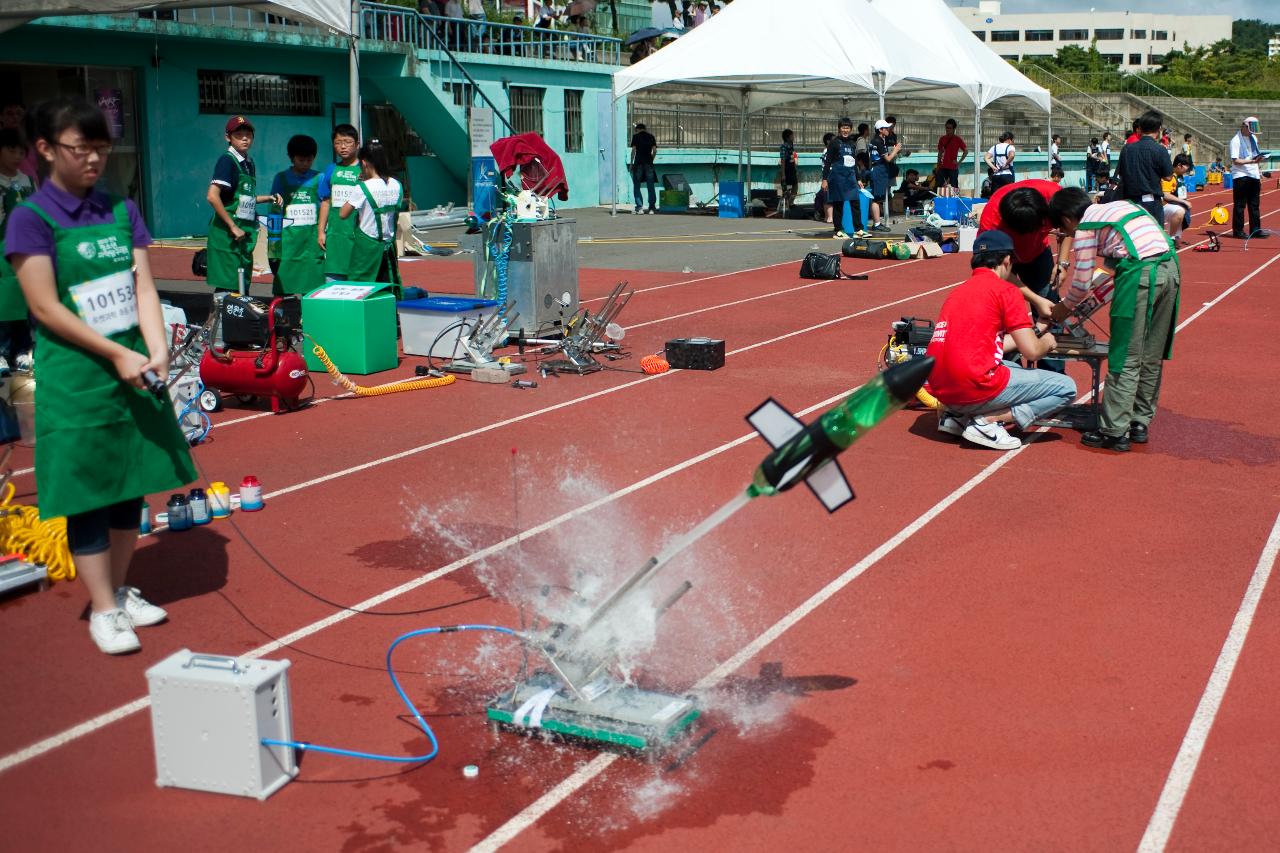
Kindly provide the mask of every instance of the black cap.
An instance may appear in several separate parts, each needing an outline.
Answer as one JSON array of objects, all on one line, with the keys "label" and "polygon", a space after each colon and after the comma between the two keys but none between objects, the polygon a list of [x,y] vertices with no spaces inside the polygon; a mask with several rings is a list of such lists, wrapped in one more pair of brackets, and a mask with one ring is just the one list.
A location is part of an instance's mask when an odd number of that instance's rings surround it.
[{"label": "black cap", "polygon": [[1013,242],[1010,236],[1001,230],[988,230],[977,235],[972,248],[973,254],[990,253],[1012,253],[1014,249]]}]

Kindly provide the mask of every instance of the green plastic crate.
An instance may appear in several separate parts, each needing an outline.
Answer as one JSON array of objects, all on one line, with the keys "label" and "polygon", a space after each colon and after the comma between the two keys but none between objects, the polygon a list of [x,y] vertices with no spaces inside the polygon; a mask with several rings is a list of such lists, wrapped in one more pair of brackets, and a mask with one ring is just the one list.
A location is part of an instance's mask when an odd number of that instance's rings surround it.
[{"label": "green plastic crate", "polygon": [[[334,282],[305,295],[302,301],[302,323],[304,332],[318,343],[341,372],[348,374],[365,375],[392,369],[398,366],[396,312],[396,299],[388,282]],[[316,298],[319,294],[331,287],[343,285],[370,286],[376,288],[361,300],[347,300]],[[303,347],[306,366],[312,371],[324,371],[325,367],[312,351],[313,342],[305,339]]]}]

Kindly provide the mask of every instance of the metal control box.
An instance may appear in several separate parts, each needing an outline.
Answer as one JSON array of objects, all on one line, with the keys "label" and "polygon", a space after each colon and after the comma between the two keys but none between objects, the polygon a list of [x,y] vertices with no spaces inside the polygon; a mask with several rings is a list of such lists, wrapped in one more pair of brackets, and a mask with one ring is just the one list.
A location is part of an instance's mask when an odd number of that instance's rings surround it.
[{"label": "metal control box", "polygon": [[265,799],[298,775],[292,747],[262,745],[261,739],[292,741],[291,710],[287,674],[290,661],[243,660],[231,657],[194,653],[184,648],[147,670],[158,787],[177,787]]},{"label": "metal control box", "polygon": [[[526,337],[556,336],[579,309],[579,261],[575,219],[551,219],[514,223],[507,269],[507,301],[514,301],[514,312],[518,314],[511,330],[513,335],[523,330]],[[478,235],[468,235],[459,242],[463,248],[475,250],[475,294],[487,299],[497,299],[496,273],[491,270],[486,278],[483,238]]]}]

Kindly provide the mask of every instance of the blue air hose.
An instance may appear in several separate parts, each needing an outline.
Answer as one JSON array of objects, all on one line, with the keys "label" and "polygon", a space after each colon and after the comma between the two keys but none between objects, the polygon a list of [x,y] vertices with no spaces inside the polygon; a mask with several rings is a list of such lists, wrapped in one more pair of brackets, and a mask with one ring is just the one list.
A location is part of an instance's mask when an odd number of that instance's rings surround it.
[{"label": "blue air hose", "polygon": [[416,756],[394,756],[350,750],[298,741],[283,741],[265,738],[261,740],[262,745],[290,747],[302,751],[311,751],[347,757],[401,763],[420,763],[430,761],[438,754],[439,745],[434,733],[407,695],[401,685],[392,666],[392,655],[399,644],[408,639],[428,634],[437,634],[467,631],[490,631],[518,637],[517,632],[509,628],[489,625],[454,625],[419,629],[404,634],[395,639],[388,648],[386,655],[386,666],[387,672],[397,693],[431,743],[431,750],[427,754]]}]

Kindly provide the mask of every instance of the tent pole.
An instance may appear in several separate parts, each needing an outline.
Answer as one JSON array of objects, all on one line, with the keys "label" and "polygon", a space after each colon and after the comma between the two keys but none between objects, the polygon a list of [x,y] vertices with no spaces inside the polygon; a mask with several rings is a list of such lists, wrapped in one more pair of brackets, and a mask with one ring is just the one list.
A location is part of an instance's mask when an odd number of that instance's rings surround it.
[{"label": "tent pole", "polygon": [[350,37],[349,58],[349,90],[350,112],[349,121],[356,129],[359,135],[361,131],[361,117],[362,109],[360,87],[359,57],[360,19],[360,0],[351,0],[351,25],[352,33]]},{"label": "tent pole", "polygon": [[740,126],[738,158],[737,181],[741,182],[743,178],[743,172],[746,126],[747,100],[745,90],[742,99],[742,105],[740,113]]},{"label": "tent pole", "polygon": [[973,198],[979,198],[981,194],[981,187],[980,168],[984,158],[985,149],[983,147],[982,134],[981,111],[982,85],[978,84],[978,98],[975,102],[975,122],[974,143],[977,147],[975,151],[974,166],[974,179]]}]

